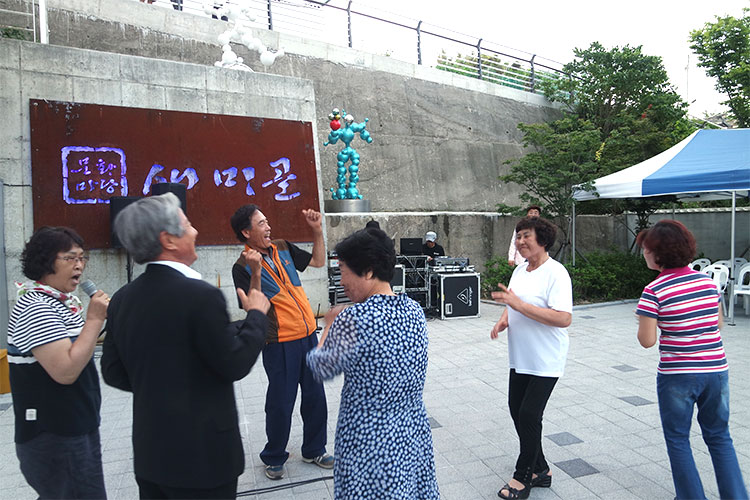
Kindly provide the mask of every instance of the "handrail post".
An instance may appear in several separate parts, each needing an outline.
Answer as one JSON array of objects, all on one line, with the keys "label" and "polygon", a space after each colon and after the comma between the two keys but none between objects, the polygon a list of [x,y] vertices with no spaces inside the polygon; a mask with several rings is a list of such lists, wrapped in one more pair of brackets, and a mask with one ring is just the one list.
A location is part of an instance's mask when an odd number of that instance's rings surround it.
[{"label": "handrail post", "polygon": [[417,33],[417,49],[418,61],[418,65],[422,65],[421,43],[421,25],[423,21],[421,19],[418,24],[416,29]]},{"label": "handrail post", "polygon": [[478,74],[480,81],[482,78],[482,69],[481,50],[481,46],[482,38],[480,38],[476,46],[477,47],[478,63]]},{"label": "handrail post", "polygon": [[40,34],[40,42],[43,44],[48,44],[49,42],[48,24],[47,17],[47,11],[46,0],[39,0],[39,12]]},{"label": "handrail post", "polygon": [[576,210],[575,199],[572,202],[572,224],[571,239],[572,247],[571,251],[572,263],[572,267],[575,267],[576,263]]},{"label": "handrail post", "polygon": [[534,93],[535,91],[535,71],[534,60],[537,54],[533,54],[530,61],[531,69],[531,92]]},{"label": "handrail post", "polygon": [[349,48],[353,48],[352,35],[351,11],[352,0],[349,0],[347,7],[348,32],[348,38]]},{"label": "handrail post", "polygon": [[268,29],[273,32],[272,10],[271,5],[271,0],[267,0],[267,9],[268,25]]},{"label": "handrail post", "polygon": [[37,43],[36,24],[36,11],[34,2],[32,0],[31,5],[32,24],[33,32],[33,41]]}]

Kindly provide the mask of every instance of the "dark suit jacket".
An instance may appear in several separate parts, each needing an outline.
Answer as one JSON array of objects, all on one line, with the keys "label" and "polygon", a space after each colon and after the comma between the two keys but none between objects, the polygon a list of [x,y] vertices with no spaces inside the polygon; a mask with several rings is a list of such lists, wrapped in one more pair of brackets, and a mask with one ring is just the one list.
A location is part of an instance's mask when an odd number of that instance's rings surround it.
[{"label": "dark suit jacket", "polygon": [[244,456],[232,383],[247,375],[264,346],[267,323],[266,315],[251,309],[245,320],[230,324],[224,297],[220,290],[200,280],[188,278],[176,270],[164,265],[150,264],[141,276],[115,293],[108,307],[108,332],[105,338],[101,361],[102,375],[107,384],[133,393],[133,439],[135,475],[164,486],[187,488],[213,488],[235,480],[244,471]]}]

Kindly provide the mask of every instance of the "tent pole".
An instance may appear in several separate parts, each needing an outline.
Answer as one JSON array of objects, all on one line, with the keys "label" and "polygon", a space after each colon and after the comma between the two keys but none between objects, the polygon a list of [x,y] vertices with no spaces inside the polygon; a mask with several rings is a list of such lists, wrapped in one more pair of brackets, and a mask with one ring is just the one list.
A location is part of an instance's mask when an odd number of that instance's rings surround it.
[{"label": "tent pole", "polygon": [[732,326],[735,326],[734,315],[735,311],[734,304],[735,274],[734,269],[735,265],[734,261],[735,257],[736,217],[736,191],[732,191],[731,231],[731,244],[730,255],[729,278],[727,288],[728,300],[729,304],[728,309],[728,315],[729,317],[727,323]]},{"label": "tent pole", "polygon": [[575,200],[572,203],[572,260],[572,266],[575,267],[576,261],[576,221]]}]

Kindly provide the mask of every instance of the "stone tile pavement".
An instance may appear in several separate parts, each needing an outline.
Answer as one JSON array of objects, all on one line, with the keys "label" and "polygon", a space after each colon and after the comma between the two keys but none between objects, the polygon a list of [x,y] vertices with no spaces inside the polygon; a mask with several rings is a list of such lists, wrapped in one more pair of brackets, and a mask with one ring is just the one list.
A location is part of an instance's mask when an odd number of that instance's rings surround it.
[{"label": "stone tile pavement", "polygon": [[[656,405],[655,378],[658,350],[641,348],[635,337],[634,302],[575,307],[566,373],[553,392],[545,416],[543,445],[554,477],[551,489],[534,489],[533,499],[668,499],[674,496],[667,456]],[[430,346],[425,401],[432,424],[437,472],[442,499],[494,499],[499,488],[511,477],[517,451],[517,440],[507,408],[507,345],[504,337],[492,342],[488,334],[503,307],[482,303],[482,317],[429,322]],[[285,479],[275,482],[266,479],[258,455],[264,444],[264,395],[266,378],[260,362],[247,377],[235,385],[247,461],[246,470],[239,480],[239,492],[250,492],[242,498],[324,500],[333,498],[331,472],[300,462],[301,420],[295,411]],[[137,499],[137,490],[132,471],[131,424],[131,396],[102,384],[103,398],[101,434],[106,485],[110,499]],[[731,431],[746,482],[750,477],[750,388],[741,382],[750,378],[750,318],[739,311],[736,326],[724,326],[723,335],[730,363]],[[36,498],[19,471],[13,443],[13,422],[10,395],[0,395],[0,498],[17,499]],[[692,433],[694,453],[708,498],[719,498],[710,458],[695,421]],[[326,384],[329,406],[329,451],[333,452],[333,442],[342,377]]]}]

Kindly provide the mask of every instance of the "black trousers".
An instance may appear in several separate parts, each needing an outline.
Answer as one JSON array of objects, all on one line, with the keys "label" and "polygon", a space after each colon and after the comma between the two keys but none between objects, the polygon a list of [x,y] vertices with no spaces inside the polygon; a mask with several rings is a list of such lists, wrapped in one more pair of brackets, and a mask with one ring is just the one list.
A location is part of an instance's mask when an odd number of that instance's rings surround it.
[{"label": "black trousers", "polygon": [[64,498],[73,499],[99,499],[106,498],[101,452],[99,428],[89,434],[78,436],[63,436],[44,432],[28,441],[15,445],[21,471],[27,482],[36,492],[40,499]]},{"label": "black trousers", "polygon": [[136,476],[136,481],[139,488],[139,499],[235,499],[237,491],[237,478],[232,482],[225,484],[215,488],[205,489],[177,488],[164,486],[144,479]]},{"label": "black trousers", "polygon": [[314,458],[326,453],[327,433],[327,404],[323,384],[315,380],[306,362],[306,354],[318,345],[317,334],[314,333],[306,337],[292,341],[266,344],[263,350],[263,363],[268,379],[268,385],[265,404],[267,442],[260,454],[261,461],[268,465],[281,465],[285,463],[289,455],[286,449],[290,434],[293,412],[299,388],[301,395],[300,413],[303,421],[303,439],[301,451],[302,458]]},{"label": "black trousers", "polygon": [[520,443],[520,450],[513,478],[525,484],[529,485],[533,473],[541,473],[549,468],[543,453],[541,444],[543,412],[558,378],[554,377],[543,377],[516,373],[515,369],[510,369],[508,402],[510,411]]}]

